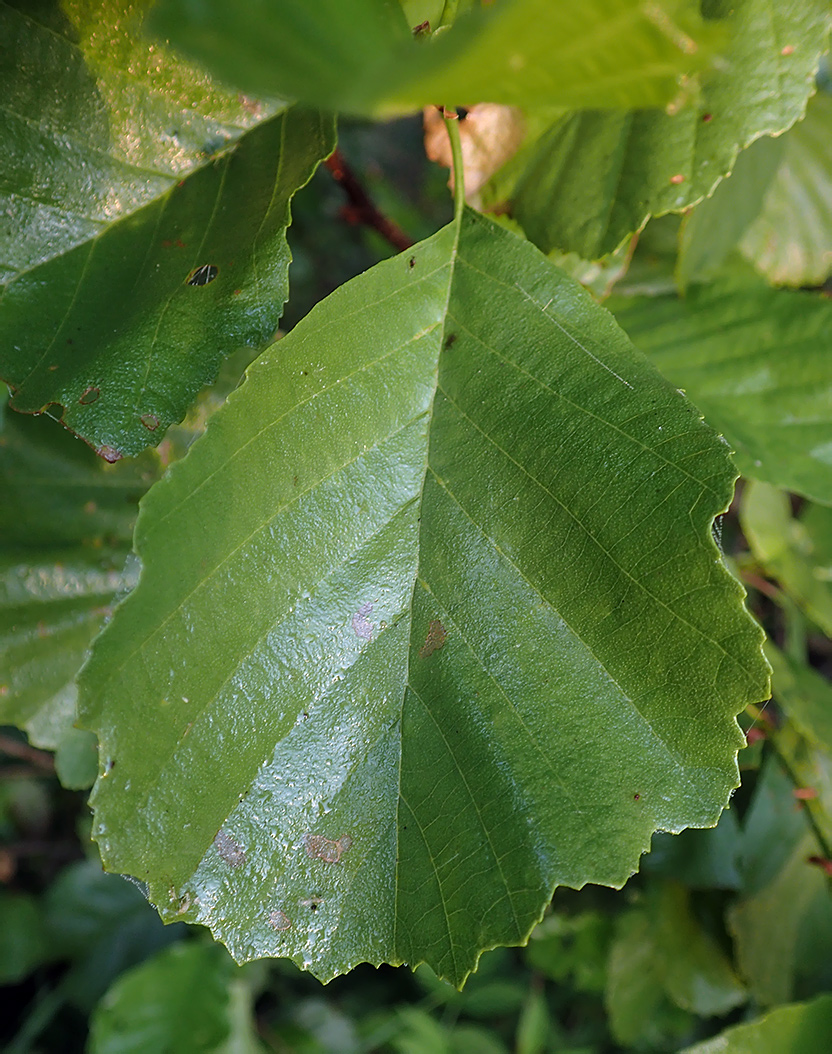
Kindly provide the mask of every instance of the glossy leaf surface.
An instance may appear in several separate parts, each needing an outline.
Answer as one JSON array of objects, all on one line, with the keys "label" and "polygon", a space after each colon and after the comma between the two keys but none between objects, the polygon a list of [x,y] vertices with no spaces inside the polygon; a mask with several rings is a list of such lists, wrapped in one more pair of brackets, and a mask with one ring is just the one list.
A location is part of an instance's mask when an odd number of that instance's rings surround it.
[{"label": "glossy leaf surface", "polygon": [[742,252],[771,282],[792,286],[821,285],[832,272],[832,95],[821,91],[809,103],[805,119],[793,128],[784,139],[785,155],[765,198],[761,214],[750,226],[741,243]]},{"label": "glossy leaf surface", "polygon": [[94,794],[97,839],[107,865],[145,879],[163,916],[207,923],[239,959],[283,954],[327,979],[361,961],[427,963],[460,984],[484,947],[524,941],[557,884],[624,883],[656,828],[713,825],[736,779],[737,711],[767,691],[758,635],[709,533],[713,518],[731,499],[733,472],[724,447],[687,402],[637,354],[607,313],[525,241],[467,210],[460,221],[338,290],[261,357],[189,454],[144,500],[135,538],[145,566],[140,583],[99,638],[82,678],[84,719],[101,737],[103,769]]},{"label": "glossy leaf surface", "polygon": [[200,71],[141,36],[141,7],[118,0],[100,0],[93,4],[0,5],[0,35],[11,42],[0,58],[0,88],[5,114],[0,141],[0,376],[12,387],[14,408],[37,413],[56,403],[64,423],[110,460],[136,453],[160,439],[169,424],[180,419],[199,389],[215,376],[224,356],[243,345],[261,346],[273,336],[287,291],[289,199],[333,146],[331,119],[250,100],[217,87]]},{"label": "glossy leaf surface", "polygon": [[794,491],[828,504],[832,500],[832,302],[814,294],[771,289],[757,279],[724,279],[717,285],[691,288],[686,297],[614,298],[608,305],[634,342],[671,382],[684,389],[712,426],[724,435],[735,452],[736,463],[744,475]]},{"label": "glossy leaf surface", "polygon": [[567,106],[661,106],[677,94],[679,76],[707,64],[716,35],[700,18],[696,5],[682,0],[665,0],[648,6],[635,0],[584,0],[579,4],[553,4],[547,0],[507,0],[492,7],[480,6],[434,40],[414,40],[398,4],[389,0],[362,0],[345,5],[341,0],[322,0],[311,6],[303,0],[243,1],[231,6],[219,0],[161,0],[153,19],[158,30],[225,79],[254,91],[280,95],[341,112],[403,113],[440,102],[466,107],[481,102]]},{"label": "glossy leaf surface", "polygon": [[603,109],[580,112],[561,118],[541,140],[515,190],[512,211],[531,239],[545,251],[556,249],[574,251],[588,260],[610,253],[631,233],[640,230],[649,216],[686,209],[711,193],[719,179],[731,171],[739,150],[760,136],[786,130],[803,114],[831,21],[827,0],[741,0],[731,6],[730,39],[722,66],[704,76],[700,100],[673,113],[644,109],[618,113]]},{"label": "glossy leaf surface", "polygon": [[810,1002],[780,1007],[752,1022],[731,1027],[712,1039],[688,1048],[681,1054],[826,1054],[832,1042],[832,996],[824,995]]}]

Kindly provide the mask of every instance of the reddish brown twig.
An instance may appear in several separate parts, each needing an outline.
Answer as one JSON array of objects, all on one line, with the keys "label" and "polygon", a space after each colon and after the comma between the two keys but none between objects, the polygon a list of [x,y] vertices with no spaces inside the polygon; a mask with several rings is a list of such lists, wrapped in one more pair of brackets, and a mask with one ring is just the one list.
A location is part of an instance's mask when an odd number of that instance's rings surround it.
[{"label": "reddish brown twig", "polygon": [[344,158],[340,150],[336,149],[325,163],[335,180],[341,185],[349,201],[342,213],[350,223],[361,223],[375,230],[399,251],[404,251],[414,244],[413,240],[392,221],[381,213],[369,196],[356,175]]},{"label": "reddish brown twig", "polygon": [[20,741],[4,735],[0,735],[0,752],[9,757],[15,757],[47,772],[53,773],[54,769],[53,757],[48,753],[34,748]]}]

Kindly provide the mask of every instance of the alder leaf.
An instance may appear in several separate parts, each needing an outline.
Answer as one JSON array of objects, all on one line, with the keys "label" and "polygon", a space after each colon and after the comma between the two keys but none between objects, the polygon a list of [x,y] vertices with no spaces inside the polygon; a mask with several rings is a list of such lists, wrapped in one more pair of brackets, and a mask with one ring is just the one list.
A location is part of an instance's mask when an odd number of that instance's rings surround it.
[{"label": "alder leaf", "polygon": [[508,0],[492,6],[480,5],[434,39],[414,39],[398,5],[387,0],[319,0],[312,6],[304,0],[273,0],[267,6],[257,0],[240,0],[232,5],[216,0],[160,0],[152,22],[159,32],[228,81],[257,92],[274,93],[340,112],[396,114],[442,103],[468,107],[481,102],[546,106],[661,106],[678,94],[680,76],[706,66],[721,35],[699,15],[698,5],[687,0],[660,0],[646,5],[640,0],[584,0],[579,4],[554,4],[549,0]]},{"label": "alder leaf", "polygon": [[654,109],[636,109],[622,113],[604,109],[580,111],[560,119],[542,136],[512,196],[512,213],[531,239],[543,250],[561,249],[592,260],[615,250],[626,237],[643,227],[649,216],[684,210],[711,194],[719,180],[731,171],[739,151],[761,136],[783,132],[803,115],[832,21],[827,0],[736,0],[729,21],[731,36],[722,64],[704,76],[699,101],[671,113]]},{"label": "alder leaf", "polygon": [[773,283],[794,286],[821,285],[832,273],[832,97],[826,92],[820,92],[810,101],[805,118],[783,138],[785,155],[766,196],[761,213],[745,234],[741,243],[742,253]]},{"label": "alder leaf", "polygon": [[828,351],[832,337],[832,302],[818,294],[772,289],[756,275],[740,271],[732,276],[725,272],[713,285],[692,287],[684,298],[673,296],[631,298],[615,297],[606,303],[634,342],[672,383],[684,389],[712,426],[724,434],[734,451],[737,465],[742,474],[832,505],[832,357]]},{"label": "alder leaf", "polygon": [[112,0],[0,7],[0,38],[11,43],[0,51],[0,88],[4,113],[0,142],[0,375],[12,388],[14,409],[37,413],[49,409],[110,462],[159,442],[167,426],[180,419],[201,387],[215,377],[223,357],[243,345],[261,347],[273,336],[287,293],[289,200],[333,146],[332,119],[286,107],[286,103],[252,101],[222,88],[169,50],[141,38],[143,4]]},{"label": "alder leaf", "polygon": [[144,499],[135,533],[143,577],[99,638],[81,676],[83,721],[100,735],[102,769],[93,796],[96,836],[106,866],[141,878],[164,917],[205,923],[239,960],[286,955],[324,980],[361,962],[426,963],[460,985],[485,947],[524,942],[558,884],[625,883],[655,830],[714,825],[737,778],[738,712],[768,687],[759,630],[742,607],[742,588],[725,569],[710,532],[714,517],[731,502],[734,474],[726,449],[687,401],[634,350],[608,313],[526,241],[469,210],[431,238],[341,287],[260,358],[190,452]]}]

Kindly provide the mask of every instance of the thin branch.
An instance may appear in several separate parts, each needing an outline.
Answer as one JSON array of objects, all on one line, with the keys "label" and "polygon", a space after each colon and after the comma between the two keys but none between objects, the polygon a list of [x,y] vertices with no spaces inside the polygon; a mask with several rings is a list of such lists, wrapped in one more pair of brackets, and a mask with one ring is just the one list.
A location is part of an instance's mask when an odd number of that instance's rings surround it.
[{"label": "thin branch", "polygon": [[8,736],[0,735],[0,753],[23,760],[36,767],[51,774],[54,770],[54,765],[52,757],[49,753],[34,748],[27,744]]},{"label": "thin branch", "polygon": [[326,167],[347,195],[349,203],[342,212],[349,222],[363,224],[375,230],[399,251],[404,251],[414,244],[413,240],[396,224],[380,212],[364,188],[354,171],[346,161],[340,149],[336,149],[325,162]]}]

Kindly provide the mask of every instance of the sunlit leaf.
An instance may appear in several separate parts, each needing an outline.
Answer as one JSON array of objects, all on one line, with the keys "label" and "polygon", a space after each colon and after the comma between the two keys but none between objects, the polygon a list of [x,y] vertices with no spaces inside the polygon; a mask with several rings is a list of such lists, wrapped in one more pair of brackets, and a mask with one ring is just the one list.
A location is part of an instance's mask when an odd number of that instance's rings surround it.
[{"label": "sunlit leaf", "polygon": [[832,1041],[832,996],[824,995],[811,1002],[780,1007],[751,1022],[731,1027],[712,1039],[685,1049],[681,1054],[826,1054]]},{"label": "sunlit leaf", "polygon": [[37,413],[54,405],[63,422],[111,461],[158,442],[169,424],[181,419],[198,390],[215,376],[223,357],[243,345],[261,346],[273,336],[287,291],[289,200],[332,147],[332,121],[273,102],[261,103],[217,87],[204,73],[141,36],[141,15],[148,4],[114,0],[73,3],[0,6],[0,36],[11,43],[0,52],[0,92],[4,109],[0,154],[0,376],[12,387],[14,408]]}]

